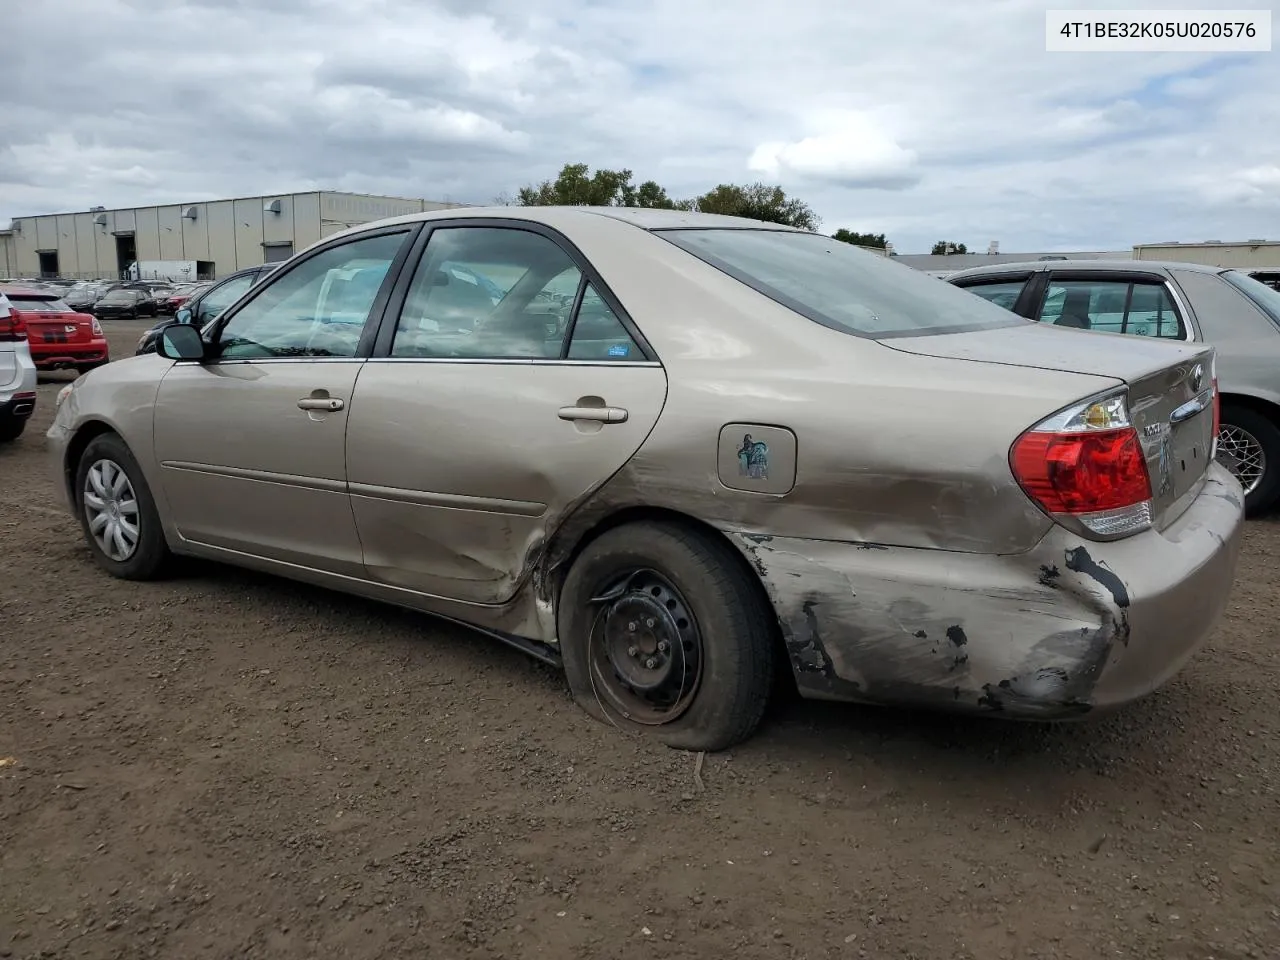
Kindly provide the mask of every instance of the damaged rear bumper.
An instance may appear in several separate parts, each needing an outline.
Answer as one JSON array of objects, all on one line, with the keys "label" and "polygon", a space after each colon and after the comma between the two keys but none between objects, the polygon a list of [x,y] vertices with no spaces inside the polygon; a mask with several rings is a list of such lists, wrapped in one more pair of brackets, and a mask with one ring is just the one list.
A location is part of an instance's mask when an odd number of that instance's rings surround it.
[{"label": "damaged rear bumper", "polygon": [[936,707],[1038,719],[1061,719],[1129,702],[1147,694],[1175,676],[1209,635],[1225,608],[1234,576],[1243,524],[1241,488],[1225,470],[1214,464],[1199,497],[1171,527],[1105,543],[1087,541],[1056,525],[1033,550],[1013,556],[980,555],[836,542],[729,534],[760,574],[778,616],[801,694],[815,698]]}]

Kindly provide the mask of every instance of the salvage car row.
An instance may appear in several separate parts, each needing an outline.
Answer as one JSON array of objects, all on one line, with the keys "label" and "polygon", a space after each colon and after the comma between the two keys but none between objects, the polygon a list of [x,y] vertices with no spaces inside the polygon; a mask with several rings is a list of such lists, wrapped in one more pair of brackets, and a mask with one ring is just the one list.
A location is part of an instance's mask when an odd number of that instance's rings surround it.
[{"label": "salvage car row", "polygon": [[[438,211],[366,225],[322,241],[247,287],[218,314],[165,325],[136,356],[93,371],[63,388],[48,439],[59,490],[100,567],[121,578],[161,577],[175,555],[200,555],[462,620],[564,669],[576,701],[594,716],[686,749],[722,749],[751,735],[783,670],[805,696],[1041,719],[1078,716],[1140,698],[1173,677],[1210,633],[1228,601],[1243,525],[1243,487],[1214,456],[1220,411],[1216,350],[1200,336],[1114,336],[1041,323],[908,268],[817,234],[733,218],[652,209],[506,208]],[[1184,303],[1134,302],[1131,279],[1118,325],[1192,322]]]}]

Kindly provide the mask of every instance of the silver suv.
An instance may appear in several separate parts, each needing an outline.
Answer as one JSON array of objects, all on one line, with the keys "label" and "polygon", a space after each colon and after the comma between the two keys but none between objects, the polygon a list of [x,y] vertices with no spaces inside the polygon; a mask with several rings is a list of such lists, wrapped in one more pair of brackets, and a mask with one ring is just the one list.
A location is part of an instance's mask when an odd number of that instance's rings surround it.
[{"label": "silver suv", "polygon": [[14,441],[21,435],[34,409],[36,400],[37,372],[30,353],[25,325],[11,309],[7,297],[0,290],[0,442]]}]

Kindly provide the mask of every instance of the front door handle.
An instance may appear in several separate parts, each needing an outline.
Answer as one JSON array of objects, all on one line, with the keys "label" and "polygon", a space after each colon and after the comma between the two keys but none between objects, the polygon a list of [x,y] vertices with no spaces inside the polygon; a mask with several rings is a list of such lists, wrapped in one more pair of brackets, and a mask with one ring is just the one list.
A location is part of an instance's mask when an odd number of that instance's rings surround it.
[{"label": "front door handle", "polygon": [[298,408],[303,410],[332,412],[341,410],[344,406],[343,400],[336,398],[305,397],[297,401]]},{"label": "front door handle", "polygon": [[616,407],[600,406],[567,406],[559,409],[558,414],[559,418],[566,421],[594,421],[604,423],[621,423],[627,421],[629,414],[626,409]]}]

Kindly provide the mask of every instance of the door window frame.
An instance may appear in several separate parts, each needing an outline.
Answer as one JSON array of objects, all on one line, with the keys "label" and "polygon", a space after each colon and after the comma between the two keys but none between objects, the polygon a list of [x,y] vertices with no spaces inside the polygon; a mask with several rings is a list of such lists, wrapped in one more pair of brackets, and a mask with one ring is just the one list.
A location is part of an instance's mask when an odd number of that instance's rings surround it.
[{"label": "door window frame", "polygon": [[1020,282],[1024,285],[1010,312],[1029,320],[1035,320],[1036,304],[1042,301],[1043,294],[1040,288],[1043,271],[1024,270],[982,274],[978,276],[951,281],[953,285],[972,292],[974,287]]},{"label": "door window frame", "polygon": [[[619,368],[662,366],[656,352],[599,273],[576,245],[560,231],[539,222],[512,218],[452,216],[422,221],[420,234],[407,246],[407,254],[399,268],[381,315],[369,358],[380,362],[403,363],[434,363],[508,365],[600,366]],[[480,228],[518,230],[538,235],[557,245],[579,272],[580,278],[558,358],[521,357],[515,358],[392,357],[391,350],[400,316],[415,274],[432,235],[437,229]],[[643,358],[635,361],[567,359],[567,355],[588,282],[614,314]]]},{"label": "door window frame", "polygon": [[[1050,268],[1044,272],[1045,279],[1031,319],[1040,322],[1050,286],[1057,281],[1104,283],[1143,284],[1163,287],[1169,298],[1181,332],[1180,337],[1151,337],[1125,332],[1117,335],[1164,342],[1195,342],[1198,332],[1185,300],[1176,286],[1169,277],[1161,273],[1139,270],[1093,270],[1078,268]],[[1126,316],[1132,297],[1132,289],[1126,295]]]},{"label": "door window frame", "polygon": [[350,362],[366,359],[371,355],[377,335],[384,324],[386,311],[394,284],[398,282],[410,252],[414,249],[423,229],[422,224],[410,222],[388,225],[352,234],[344,234],[317,245],[287,261],[256,282],[236,301],[209,324],[204,340],[215,345],[222,331],[231,320],[272,286],[319,255],[339,247],[386,235],[403,234],[405,238],[387,271],[371,306],[353,357],[311,357],[213,358],[203,361],[203,365],[258,363],[281,363]]}]

